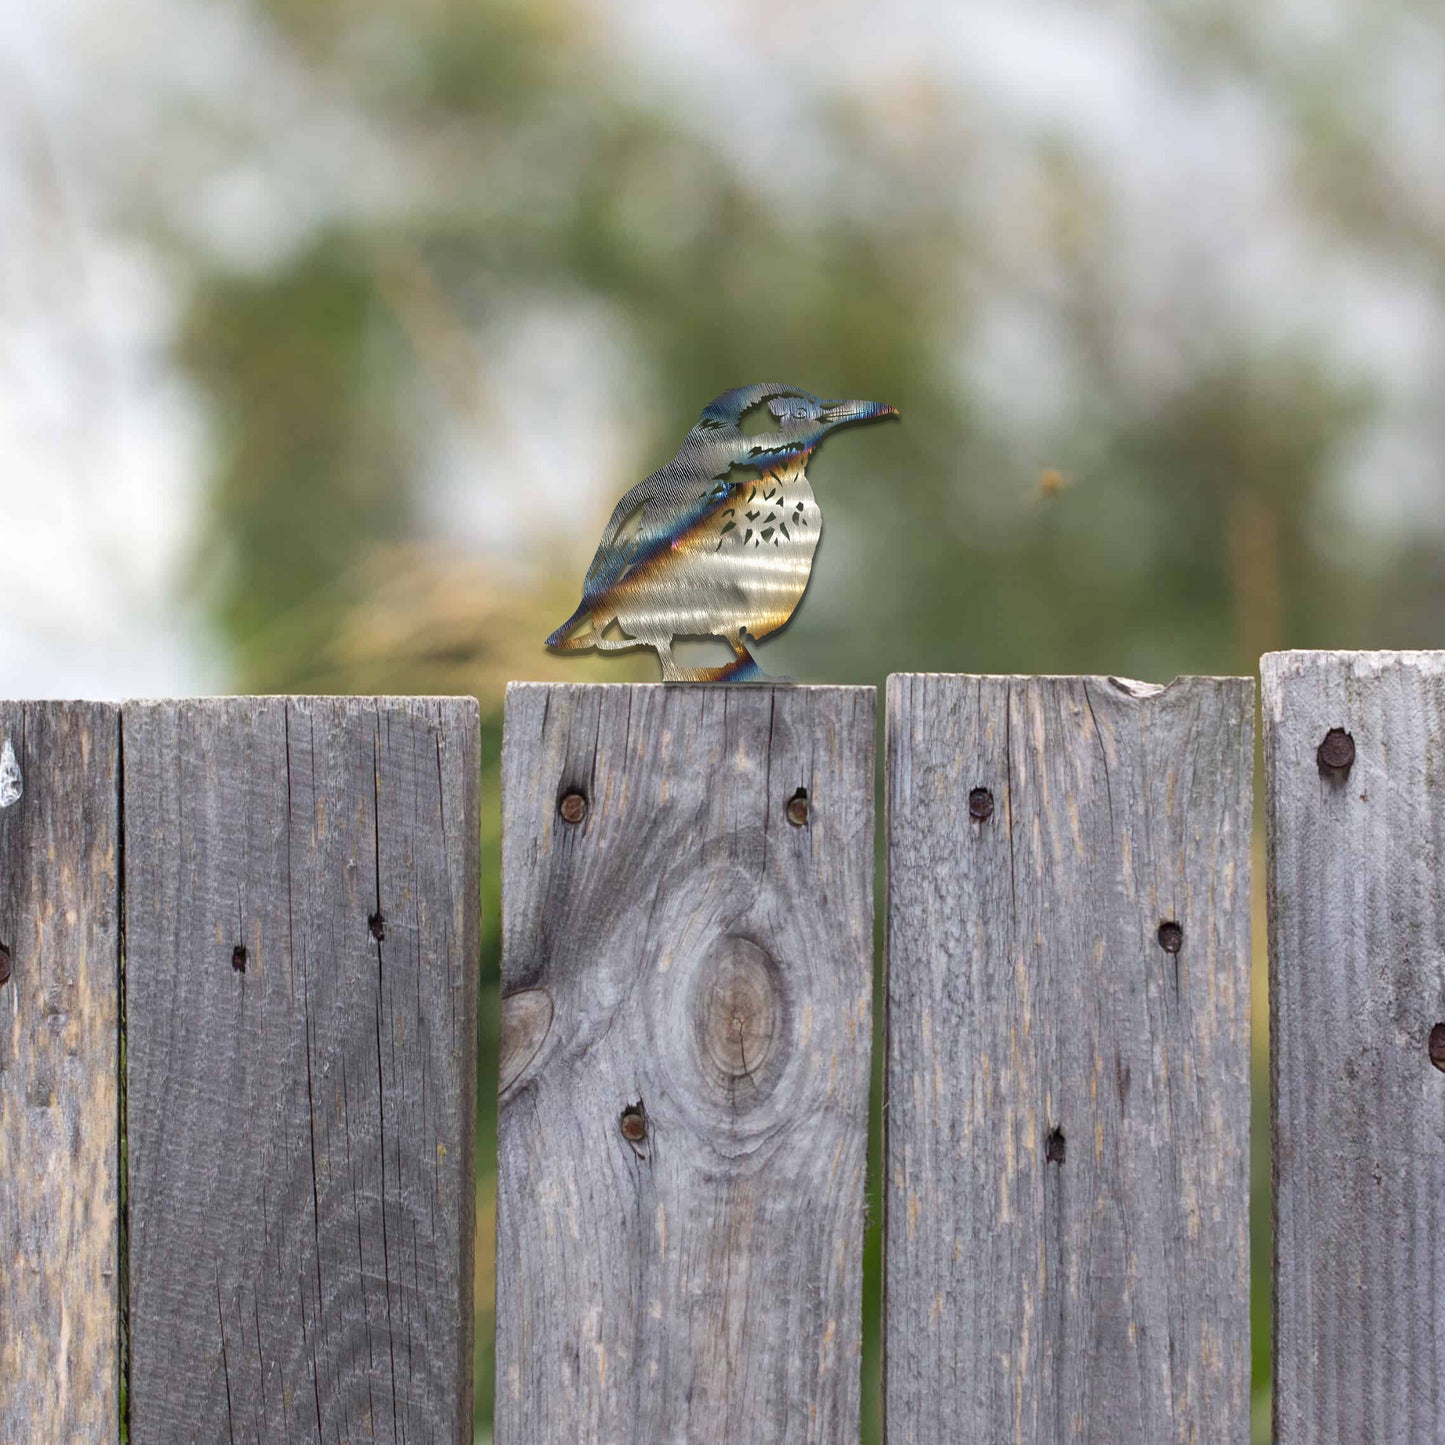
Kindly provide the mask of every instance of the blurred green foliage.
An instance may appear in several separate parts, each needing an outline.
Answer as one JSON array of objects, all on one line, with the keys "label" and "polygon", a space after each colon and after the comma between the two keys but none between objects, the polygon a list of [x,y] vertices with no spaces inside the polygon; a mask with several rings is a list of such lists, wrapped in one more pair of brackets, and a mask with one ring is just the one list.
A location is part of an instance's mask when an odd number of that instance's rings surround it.
[{"label": "blurred green foliage", "polygon": [[[1326,354],[1309,328],[1259,324],[1176,278],[1163,306],[1143,308],[1125,273],[1115,180],[1069,135],[1044,126],[1011,137],[1017,204],[1006,229],[984,200],[994,139],[978,109],[937,81],[813,88],[797,132],[775,137],[760,171],[724,136],[636,93],[592,10],[568,1],[261,0],[274,40],[332,103],[384,138],[406,180],[397,204],[332,216],[302,247],[241,273],[199,256],[178,354],[208,403],[215,452],[198,580],[229,645],[235,687],[245,690],[471,690],[484,700],[491,785],[502,684],[508,676],[649,677],[646,663],[556,662],[539,641],[571,608],[588,549],[528,542],[518,557],[466,555],[427,516],[436,417],[485,433],[495,391],[496,332],[537,299],[601,306],[635,364],[628,421],[635,454],[609,495],[586,498],[601,523],[619,493],[666,457],[705,401],[728,386],[770,377],[899,405],[903,424],[857,431],[815,468],[828,529],[808,607],[763,664],[813,681],[877,682],[896,670],[1120,672],[1165,680],[1181,672],[1253,671],[1258,653],[1274,647],[1438,644],[1445,571],[1439,536],[1355,538],[1337,481],[1382,403],[1369,376]],[[1267,13],[1227,0],[1175,0],[1147,7],[1078,3],[1120,14],[1187,84],[1226,83],[1271,112],[1287,137],[1298,212],[1324,235],[1445,277],[1445,219],[1390,166],[1355,82],[1389,18],[1440,37],[1439,17],[1407,6],[1337,6],[1343,25],[1307,50]],[[1062,404],[1038,410],[1051,376],[1018,379],[1014,405],[980,380],[999,297],[1044,320],[1050,372],[1067,378]],[[869,1237],[869,1440],[877,1438],[877,1232]],[[496,1044],[496,898],[487,898],[484,1048]],[[478,1412],[490,1411],[489,1316],[479,1319]],[[1256,1379],[1267,1383],[1267,1313],[1256,1309]],[[491,1160],[493,1106],[486,1090],[479,1159]],[[487,871],[497,858],[494,784]]]}]

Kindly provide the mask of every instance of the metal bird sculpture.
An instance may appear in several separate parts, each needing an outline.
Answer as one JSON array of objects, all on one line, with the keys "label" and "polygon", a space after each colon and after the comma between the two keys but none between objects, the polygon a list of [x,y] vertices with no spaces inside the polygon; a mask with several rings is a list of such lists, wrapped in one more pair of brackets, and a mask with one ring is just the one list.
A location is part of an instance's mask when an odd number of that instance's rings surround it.
[{"label": "metal bird sculpture", "polygon": [[[547,639],[547,647],[561,652],[592,647],[604,651],[650,646],[658,652],[664,681],[744,681],[764,678],[743,637],[757,641],[783,627],[806,591],[821,530],[821,514],[806,475],[806,467],[821,438],[839,426],[898,414],[892,406],[865,401],[823,401],[796,387],[764,383],[730,390],[708,405],[672,460],[625,495],[615,507],[587,573],[578,610]],[[731,664],[710,668],[679,668],[672,651],[675,637],[724,637],[736,654]],[[753,435],[741,430],[745,414],[765,404],[772,418],[768,430]]]}]

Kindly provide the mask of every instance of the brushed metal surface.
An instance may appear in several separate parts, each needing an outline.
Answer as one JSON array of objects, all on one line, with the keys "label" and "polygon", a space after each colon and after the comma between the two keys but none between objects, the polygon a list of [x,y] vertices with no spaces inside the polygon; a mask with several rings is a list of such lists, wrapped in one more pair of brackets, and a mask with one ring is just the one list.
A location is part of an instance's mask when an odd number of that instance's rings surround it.
[{"label": "brushed metal surface", "polygon": [[[823,520],[805,471],[821,438],[839,426],[898,414],[892,406],[866,401],[823,401],[796,387],[762,383],[728,391],[709,404],[670,462],[628,492],[616,505],[587,573],[578,610],[546,640],[552,650],[655,648],[665,681],[754,681],[764,676],[743,639],[761,640],[787,623],[806,591]],[[720,636],[734,648],[735,660],[723,667],[683,669],[673,657],[674,638]],[[745,414],[764,403],[772,419],[771,430],[752,435],[741,430]]]}]

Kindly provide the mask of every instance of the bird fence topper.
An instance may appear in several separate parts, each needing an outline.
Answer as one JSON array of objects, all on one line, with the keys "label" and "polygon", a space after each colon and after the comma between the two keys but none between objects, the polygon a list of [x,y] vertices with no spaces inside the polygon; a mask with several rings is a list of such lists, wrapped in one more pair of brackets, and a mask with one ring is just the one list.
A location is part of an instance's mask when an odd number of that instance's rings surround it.
[{"label": "bird fence topper", "polygon": [[[793,615],[807,587],[821,530],[821,513],[805,473],[820,440],[836,427],[898,414],[892,406],[866,401],[822,401],[798,388],[766,383],[730,390],[711,402],[669,463],[628,492],[615,507],[585,578],[582,599],[575,613],[546,640],[552,650],[655,648],[665,681],[752,681],[766,678],[743,639],[759,640],[780,629]],[[720,636],[734,648],[735,660],[721,667],[681,668],[672,654],[676,637]],[[771,429],[754,435],[742,431],[743,416],[764,404],[772,415]]]}]

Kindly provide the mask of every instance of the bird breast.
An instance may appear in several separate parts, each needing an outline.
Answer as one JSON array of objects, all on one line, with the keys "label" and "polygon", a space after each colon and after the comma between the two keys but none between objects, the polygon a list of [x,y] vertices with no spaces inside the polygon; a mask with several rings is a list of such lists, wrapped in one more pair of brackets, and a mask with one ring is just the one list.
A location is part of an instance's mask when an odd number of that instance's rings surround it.
[{"label": "bird breast", "polygon": [[821,530],[821,514],[801,463],[795,462],[719,489],[716,500],[656,558],[627,576],[617,589],[617,623],[633,636],[722,634],[740,627],[757,639],[780,628],[795,610],[807,586]]}]

